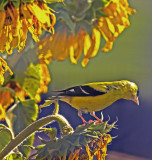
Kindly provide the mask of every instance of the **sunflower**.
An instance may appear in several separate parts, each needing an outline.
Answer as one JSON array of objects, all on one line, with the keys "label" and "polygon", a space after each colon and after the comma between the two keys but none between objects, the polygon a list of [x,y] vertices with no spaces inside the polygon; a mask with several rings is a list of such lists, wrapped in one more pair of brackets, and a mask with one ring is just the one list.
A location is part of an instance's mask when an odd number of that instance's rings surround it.
[{"label": "sunflower", "polygon": [[[40,139],[42,143],[45,143],[39,147],[39,145],[36,149],[36,158],[34,159],[39,159],[66,160],[93,160],[94,158],[98,160],[104,160],[107,155],[107,149],[108,143],[109,145],[112,140],[112,139],[111,135],[107,132],[110,132],[116,122],[112,123],[111,125],[107,125],[107,122],[101,123],[97,123],[93,121],[89,124],[83,125],[79,125],[75,130],[65,135],[62,135],[62,136],[61,140],[54,136],[55,132],[50,132],[50,134],[52,133],[53,136],[50,136],[50,141],[45,142],[42,138]],[[47,133],[46,131],[45,134]]]},{"label": "sunflower", "polygon": [[[95,156],[96,158],[96,160],[105,160],[105,158],[107,155],[107,146],[112,140],[111,135],[109,134],[102,134],[104,135],[97,137],[99,138],[91,138],[90,141],[86,147],[83,146],[81,149],[77,149],[73,151],[75,152],[70,153],[69,158],[68,156],[68,160],[78,159],[82,160],[84,159],[88,160],[86,159],[93,160]],[[64,158],[61,159],[65,160]]]},{"label": "sunflower", "polygon": [[36,42],[39,41],[39,37],[42,33],[43,29],[51,33],[54,33],[54,29],[53,27],[56,21],[56,18],[53,12],[47,5],[47,4],[42,1],[36,0],[34,1],[30,0],[32,1],[21,0],[17,2],[16,0],[7,0],[6,2],[2,1],[0,4],[0,18],[1,16],[0,23],[0,52],[3,52],[2,53],[6,51],[8,54],[12,54],[12,52],[14,48],[18,48],[18,52],[20,52],[25,46],[26,38],[27,40],[27,36],[28,30],[32,35],[32,37]]},{"label": "sunflower", "polygon": [[111,2],[106,5],[103,9],[107,17],[100,17],[97,22],[97,27],[98,29],[101,33],[106,42],[105,46],[102,49],[103,52],[107,52],[112,49],[113,43],[116,38],[121,34],[124,29],[130,26],[129,18],[128,15],[132,15],[130,14],[137,12],[133,9],[129,8],[129,4],[128,4],[127,0],[112,0]]},{"label": "sunflower", "polygon": [[57,23],[55,28],[56,32],[51,38],[47,37],[43,39],[38,43],[38,47],[39,59],[43,60],[47,64],[51,62],[51,60],[55,60],[60,61],[64,60],[69,56],[72,63],[76,64],[83,53],[84,55],[81,63],[84,68],[89,61],[90,58],[94,57],[98,53],[103,36],[106,45],[102,46],[102,52],[107,52],[112,49],[113,43],[118,36],[122,33],[125,28],[129,27],[130,23],[129,20],[129,16],[136,11],[130,8],[127,0],[112,0],[106,1],[102,0],[90,1],[85,0],[85,1],[78,0],[76,1],[64,1],[65,6],[61,6],[61,4],[57,4],[55,10],[58,12],[57,17]]}]

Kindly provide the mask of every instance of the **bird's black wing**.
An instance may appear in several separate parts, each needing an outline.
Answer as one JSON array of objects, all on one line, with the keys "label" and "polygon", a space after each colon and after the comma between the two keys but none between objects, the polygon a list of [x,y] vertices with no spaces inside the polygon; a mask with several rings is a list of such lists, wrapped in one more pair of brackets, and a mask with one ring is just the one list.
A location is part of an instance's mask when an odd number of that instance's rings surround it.
[{"label": "bird's black wing", "polygon": [[104,91],[97,90],[93,88],[88,85],[84,85],[86,86],[77,86],[63,90],[59,91],[54,91],[57,92],[61,92],[57,95],[60,96],[80,96],[82,97],[85,96],[83,97],[88,96],[95,96],[102,95],[108,92],[102,92]]}]

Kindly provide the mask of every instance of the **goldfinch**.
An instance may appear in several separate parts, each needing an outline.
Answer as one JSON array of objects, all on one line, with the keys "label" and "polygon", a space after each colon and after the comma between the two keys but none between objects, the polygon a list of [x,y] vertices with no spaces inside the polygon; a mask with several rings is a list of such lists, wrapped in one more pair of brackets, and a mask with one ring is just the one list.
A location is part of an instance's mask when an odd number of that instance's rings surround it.
[{"label": "goldfinch", "polygon": [[78,115],[80,116],[84,123],[86,122],[82,116],[82,112],[90,112],[92,116],[94,116],[98,121],[102,121],[97,117],[96,117],[94,112],[97,111],[103,110],[105,108],[109,106],[116,101],[120,99],[125,99],[134,101],[138,106],[139,104],[138,96],[139,92],[137,85],[133,82],[132,82],[125,80],[120,80],[122,81],[104,82],[97,82],[85,84],[86,85],[77,86],[63,90],[58,91],[54,91],[58,93],[58,94],[50,99],[57,99],[61,101],[63,101],[69,104],[73,107],[78,110]]}]

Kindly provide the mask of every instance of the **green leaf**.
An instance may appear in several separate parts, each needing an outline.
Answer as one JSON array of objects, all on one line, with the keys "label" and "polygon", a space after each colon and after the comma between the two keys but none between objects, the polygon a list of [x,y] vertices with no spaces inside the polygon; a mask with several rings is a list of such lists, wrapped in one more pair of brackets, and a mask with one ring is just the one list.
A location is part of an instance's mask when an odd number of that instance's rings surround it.
[{"label": "green leaf", "polygon": [[5,6],[6,6],[9,0],[0,0],[0,11],[3,11]]},{"label": "green leaf", "polygon": [[96,131],[100,131],[105,130],[107,123],[108,122],[103,122],[105,123],[98,123],[95,125],[90,126],[88,129],[89,130]]},{"label": "green leaf", "polygon": [[15,7],[18,8],[19,8],[20,4],[20,1],[18,0],[13,0],[12,2]]},{"label": "green leaf", "polygon": [[31,148],[27,146],[32,145],[33,145],[34,141],[35,134],[33,134],[25,140],[22,144],[23,145],[21,145],[18,147],[20,152],[22,153],[24,157],[28,158],[31,151]]},{"label": "green leaf", "polygon": [[28,67],[25,72],[26,77],[24,79],[23,86],[22,86],[23,88],[26,92],[31,98],[34,98],[36,94],[40,84],[40,80],[41,76],[40,78],[42,71],[40,65],[41,64],[34,65],[32,62]]},{"label": "green leaf", "polygon": [[39,106],[40,109],[46,107],[50,106],[53,102],[54,104],[54,101],[50,99],[51,100],[45,100],[45,103]]},{"label": "green leaf", "polygon": [[25,73],[26,76],[34,78],[39,80],[40,78],[40,73],[42,72],[41,69],[40,64],[35,65],[32,63],[30,63],[30,64],[26,70]]},{"label": "green leaf", "polygon": [[22,155],[18,153],[13,153],[6,157],[6,160],[24,160],[24,158],[20,156]]},{"label": "green leaf", "polygon": [[33,0],[22,0],[24,4],[25,3],[33,3],[35,1]]},{"label": "green leaf", "polygon": [[13,134],[10,129],[6,126],[2,124],[0,124],[0,153],[1,151],[10,141],[13,137]]},{"label": "green leaf", "polygon": [[[57,133],[57,129],[55,128],[41,128],[37,131],[44,131],[45,134],[49,137],[50,137],[51,140],[55,140],[56,138]],[[44,140],[42,138],[42,142],[42,144]],[[41,141],[41,138],[39,138],[40,139]]]},{"label": "green leaf", "polygon": [[45,3],[50,3],[59,2],[63,2],[65,0],[44,0]]},{"label": "green leaf", "polygon": [[68,143],[75,146],[80,146],[80,137],[76,135],[71,135],[73,136],[69,136],[67,140]]},{"label": "green leaf", "polygon": [[81,133],[86,130],[87,132],[87,128],[88,128],[94,124],[94,122],[89,124],[83,125],[79,125],[76,129],[74,133]]},{"label": "green leaf", "polygon": [[35,96],[39,87],[39,83],[40,81],[36,79],[28,77],[27,77],[24,79],[23,88],[30,97],[31,98],[33,99]]},{"label": "green leaf", "polygon": [[105,5],[104,6],[108,4],[111,0],[101,0],[99,1],[103,1],[101,2]]},{"label": "green leaf", "polygon": [[55,128],[45,128],[45,134],[46,134],[51,138],[49,139],[54,140],[56,137],[57,133],[57,129]]},{"label": "green leaf", "polygon": [[[20,102],[17,104],[16,104],[7,111],[6,117],[6,121],[9,126],[13,131],[15,135],[19,134],[20,132],[34,121],[37,119],[38,113],[38,106],[36,105],[34,100],[25,100],[27,101]],[[18,148],[22,153],[24,156],[28,157],[29,154],[31,149],[29,147],[23,146],[26,145],[33,145],[34,135],[34,134],[31,136],[21,144],[23,145]]]}]

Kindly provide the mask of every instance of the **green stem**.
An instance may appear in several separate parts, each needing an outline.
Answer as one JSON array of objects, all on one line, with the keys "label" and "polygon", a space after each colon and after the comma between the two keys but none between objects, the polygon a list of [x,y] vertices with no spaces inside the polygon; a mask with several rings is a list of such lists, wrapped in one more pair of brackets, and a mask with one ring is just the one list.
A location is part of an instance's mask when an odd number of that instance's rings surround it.
[{"label": "green stem", "polygon": [[54,120],[58,122],[61,130],[63,134],[68,134],[72,132],[73,130],[73,129],[69,123],[62,115],[56,114],[54,115],[48,116],[40,119],[36,121],[32,124],[27,127],[21,132],[13,139],[10,142],[2,151],[0,154],[0,160],[1,160],[6,156],[15,148],[22,142],[27,138],[33,133],[39,129],[40,128]]}]

